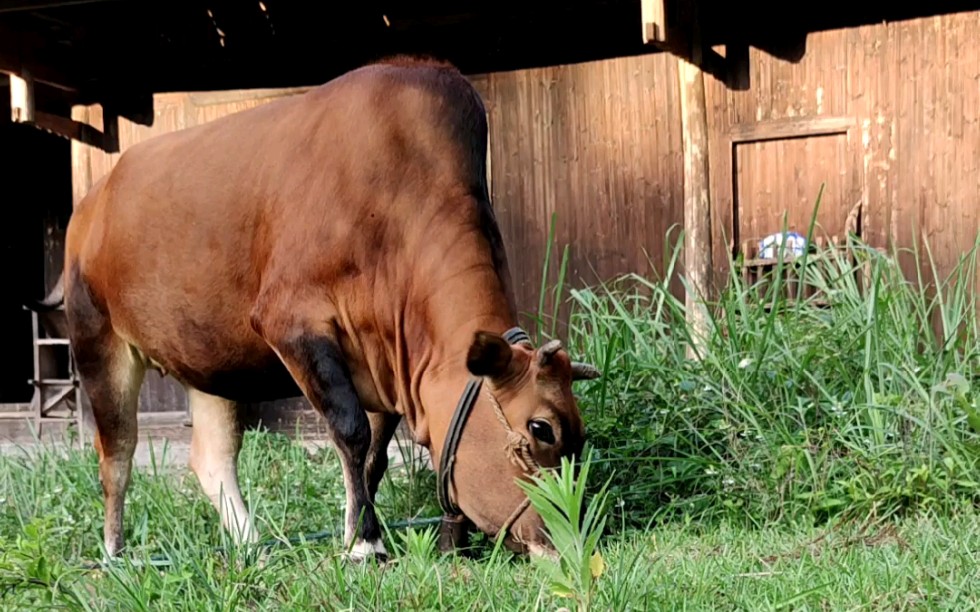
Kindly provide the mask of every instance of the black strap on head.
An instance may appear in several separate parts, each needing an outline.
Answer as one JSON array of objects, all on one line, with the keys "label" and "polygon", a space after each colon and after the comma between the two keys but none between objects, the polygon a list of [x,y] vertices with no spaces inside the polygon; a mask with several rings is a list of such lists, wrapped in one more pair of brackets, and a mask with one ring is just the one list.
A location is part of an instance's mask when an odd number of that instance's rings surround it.
[{"label": "black strap on head", "polygon": [[531,340],[528,334],[523,329],[516,327],[508,330],[503,335],[504,340],[511,344],[525,343],[529,345],[531,344]]},{"label": "black strap on head", "polygon": [[439,484],[437,491],[439,503],[444,513],[455,515],[461,514],[461,511],[451,499],[449,492],[452,483],[453,469],[456,453],[463,429],[475,405],[482,383],[482,378],[471,378],[467,383],[457,405],[446,435],[446,439],[442,451],[438,476]]},{"label": "black strap on head", "polygon": [[[476,377],[470,377],[458,402],[449,426],[440,459],[437,493],[440,506],[444,513],[448,515],[461,515],[462,511],[452,500],[450,494],[450,488],[453,482],[453,470],[457,449],[466,423],[476,403],[482,384],[482,378]],[[509,344],[532,343],[529,336],[522,328],[516,327],[504,332],[503,337]]]}]

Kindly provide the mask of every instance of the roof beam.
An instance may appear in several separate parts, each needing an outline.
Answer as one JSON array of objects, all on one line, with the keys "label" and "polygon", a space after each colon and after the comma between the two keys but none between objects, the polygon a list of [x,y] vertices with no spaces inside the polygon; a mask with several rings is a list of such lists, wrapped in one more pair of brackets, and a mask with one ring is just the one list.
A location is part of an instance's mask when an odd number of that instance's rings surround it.
[{"label": "roof beam", "polygon": [[118,152],[119,148],[118,131],[118,116],[111,114],[105,114],[104,119],[105,130],[101,131],[90,125],[35,109],[34,83],[30,75],[11,75],[9,76],[10,88],[11,121],[33,126],[65,138],[85,143],[111,153]]},{"label": "roof beam", "polygon": [[56,65],[62,63],[37,59],[51,54],[42,53],[46,43],[37,33],[18,31],[0,23],[0,74],[15,75],[29,74],[34,82],[66,91],[76,92],[78,88],[74,81]]},{"label": "roof beam", "polygon": [[118,122],[118,116],[105,114],[103,119],[105,126],[105,130],[100,130],[88,124],[76,121],[69,118],[40,111],[37,111],[35,120],[31,124],[36,127],[68,139],[84,143],[109,153],[119,153]]},{"label": "roof beam", "polygon": [[684,2],[680,0],[641,0],[641,20],[643,28],[643,42],[682,59],[722,82],[732,89],[743,90],[748,88],[748,45],[726,45],[726,55],[722,55],[712,49],[703,36],[699,2]]},{"label": "roof beam", "polygon": [[7,13],[41,10],[99,3],[126,1],[124,0],[0,0],[0,14]]}]

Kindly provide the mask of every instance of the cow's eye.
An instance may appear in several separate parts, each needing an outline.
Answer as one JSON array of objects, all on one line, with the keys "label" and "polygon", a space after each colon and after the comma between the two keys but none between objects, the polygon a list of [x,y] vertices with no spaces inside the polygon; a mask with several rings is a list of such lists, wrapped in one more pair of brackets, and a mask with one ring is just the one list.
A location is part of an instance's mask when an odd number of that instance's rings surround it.
[{"label": "cow's eye", "polygon": [[555,443],[555,439],[553,430],[551,426],[547,421],[536,419],[528,422],[528,428],[533,437],[543,443],[551,445]]}]

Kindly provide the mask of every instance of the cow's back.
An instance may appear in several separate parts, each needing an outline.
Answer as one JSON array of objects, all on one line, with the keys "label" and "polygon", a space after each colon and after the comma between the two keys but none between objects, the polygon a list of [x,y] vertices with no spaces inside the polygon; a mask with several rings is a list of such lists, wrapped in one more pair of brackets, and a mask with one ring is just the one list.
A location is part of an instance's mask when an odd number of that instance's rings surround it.
[{"label": "cow's back", "polygon": [[[164,368],[188,378],[245,377],[268,371],[287,381],[276,357],[250,327],[249,316],[259,292],[271,278],[303,277],[327,291],[370,291],[376,282],[393,283],[404,276],[390,268],[425,242],[425,221],[448,200],[433,194],[474,193],[485,200],[485,121],[479,97],[455,70],[438,67],[378,64],[357,70],[303,95],[287,98],[135,145],[124,153],[112,172],[80,204],[68,230],[66,267],[71,275],[77,273],[105,305],[114,330]],[[464,219],[477,213],[464,211]]]}]

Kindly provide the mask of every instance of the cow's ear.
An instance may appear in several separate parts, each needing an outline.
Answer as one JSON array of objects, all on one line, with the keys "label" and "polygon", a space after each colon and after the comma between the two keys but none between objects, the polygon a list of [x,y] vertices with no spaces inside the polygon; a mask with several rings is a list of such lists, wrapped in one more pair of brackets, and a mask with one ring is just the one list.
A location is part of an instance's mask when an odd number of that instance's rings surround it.
[{"label": "cow's ear", "polygon": [[488,332],[479,331],[475,333],[473,341],[468,351],[466,363],[468,369],[473,376],[498,377],[506,373],[513,357],[513,350],[509,343],[499,335]]}]

